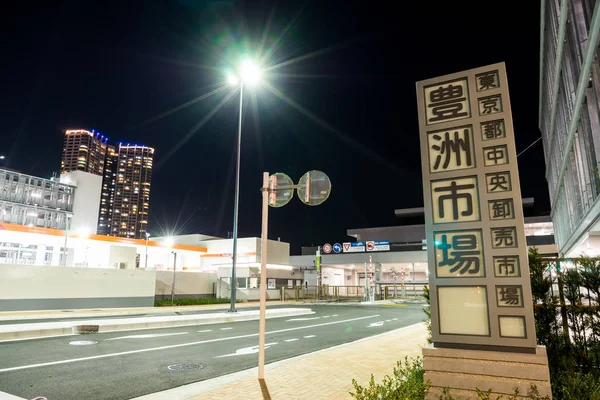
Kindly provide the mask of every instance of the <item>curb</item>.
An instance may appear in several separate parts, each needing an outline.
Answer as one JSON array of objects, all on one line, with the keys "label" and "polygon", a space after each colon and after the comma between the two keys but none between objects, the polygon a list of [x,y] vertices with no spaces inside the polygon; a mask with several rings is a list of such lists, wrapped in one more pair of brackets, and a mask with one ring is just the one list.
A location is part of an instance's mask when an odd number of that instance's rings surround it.
[{"label": "curb", "polygon": [[[93,318],[98,318],[110,316],[128,316],[148,314],[159,314],[167,312],[211,311],[218,312],[229,309],[229,303],[221,304],[196,305],[182,306],[144,307],[125,309],[114,308],[104,309],[100,309],[96,311],[75,309],[57,310],[39,310],[40,314],[29,314],[26,310],[22,315],[12,311],[8,312],[0,312],[0,321],[17,321],[43,319]],[[282,302],[278,300],[267,301],[267,308],[272,307],[303,304],[301,302],[291,301]],[[236,308],[241,309],[259,307],[260,302],[246,302],[236,303]],[[5,315],[11,313],[16,315]]]},{"label": "curb", "polygon": [[[228,315],[224,313],[206,314],[201,314],[194,316],[150,317],[146,318],[78,321],[79,323],[72,322],[31,324],[29,329],[18,329],[21,325],[11,325],[16,329],[12,331],[0,332],[0,341],[28,339],[55,336],[85,334],[146,329],[166,328],[182,326],[214,324],[255,320],[259,320],[259,310],[241,311],[234,315]],[[292,309],[279,309],[267,310],[266,315],[267,319],[313,314],[312,310],[308,308],[296,308]]]}]

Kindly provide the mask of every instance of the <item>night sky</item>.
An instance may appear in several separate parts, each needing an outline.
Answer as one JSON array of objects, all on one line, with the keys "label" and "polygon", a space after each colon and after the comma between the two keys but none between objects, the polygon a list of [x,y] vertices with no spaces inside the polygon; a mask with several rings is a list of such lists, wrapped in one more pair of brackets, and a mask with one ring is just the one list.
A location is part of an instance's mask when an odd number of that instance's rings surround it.
[{"label": "night sky", "polygon": [[[470,2],[296,1],[181,1],[115,2],[70,1],[12,5],[3,10],[3,45],[0,152],[8,157],[4,165],[29,174],[47,177],[59,170],[64,130],[75,128],[94,129],[109,137],[109,141],[143,144],[156,148],[151,194],[150,231],[154,235],[198,233],[227,237],[232,228],[238,98],[236,94],[214,111],[232,93],[230,86],[174,112],[177,107],[209,93],[225,83],[225,71],[246,55],[267,57],[264,66],[279,66],[264,74],[268,84],[284,95],[282,99],[264,86],[253,89],[244,111],[239,236],[260,236],[262,171],[285,172],[296,181],[308,170],[317,169],[328,173],[333,187],[330,198],[320,207],[307,207],[296,198],[283,208],[270,210],[269,238],[290,242],[295,254],[304,246],[347,240],[346,229],[396,225],[394,209],[423,206],[415,81],[503,61],[507,66],[518,153],[538,138],[539,1],[497,2],[485,9]],[[542,147],[540,142],[519,157],[523,197],[536,197],[536,214],[548,214],[549,206]]]}]

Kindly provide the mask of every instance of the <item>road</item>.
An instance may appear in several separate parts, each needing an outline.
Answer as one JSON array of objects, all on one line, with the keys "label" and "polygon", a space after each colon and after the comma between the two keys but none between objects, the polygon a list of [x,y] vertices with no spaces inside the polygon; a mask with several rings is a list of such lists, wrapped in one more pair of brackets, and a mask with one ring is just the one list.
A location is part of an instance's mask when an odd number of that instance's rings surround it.
[{"label": "road", "polygon": [[[257,366],[258,321],[242,322],[105,333],[91,335],[71,336],[7,342],[0,342],[0,391],[30,399],[40,395],[50,400],[73,400],[80,399],[113,400],[129,399]],[[266,350],[266,363],[277,361],[353,341],[423,321],[422,304],[406,304],[401,306],[311,305],[314,314],[295,317],[271,319],[267,321]],[[78,341],[92,341],[92,344],[77,344]]]}]

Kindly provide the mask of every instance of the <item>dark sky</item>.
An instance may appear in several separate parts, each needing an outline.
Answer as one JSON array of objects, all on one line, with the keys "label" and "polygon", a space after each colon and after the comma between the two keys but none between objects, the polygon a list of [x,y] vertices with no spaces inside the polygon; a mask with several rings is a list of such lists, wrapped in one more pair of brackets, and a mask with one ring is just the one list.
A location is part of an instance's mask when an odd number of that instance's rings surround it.
[{"label": "dark sky", "polygon": [[[0,154],[7,154],[9,167],[46,178],[59,169],[64,129],[80,127],[99,131],[115,143],[120,141],[145,144],[156,148],[151,197],[150,232],[159,236],[170,232],[212,234],[226,237],[232,226],[235,150],[238,99],[232,96],[200,129],[194,130],[229,93],[229,88],[163,117],[163,113],[207,93],[224,83],[224,70],[245,55],[257,55],[264,34],[263,56],[277,44],[264,65],[284,64],[266,74],[267,82],[285,95],[287,102],[261,86],[247,100],[243,129],[239,236],[260,236],[262,171],[285,172],[297,181],[307,170],[318,169],[328,173],[333,185],[331,197],[320,207],[307,207],[296,198],[283,208],[270,210],[269,237],[290,242],[295,253],[301,246],[347,240],[346,229],[395,225],[394,209],[423,206],[415,85],[416,81],[502,61],[506,61],[518,152],[538,138],[539,2],[497,2],[487,10],[468,2],[315,1],[235,1],[183,0],[110,2],[70,1],[14,5],[3,10],[3,61],[0,66],[2,80]],[[540,141],[519,158],[523,197],[536,197],[538,214],[549,210],[542,146]]]}]

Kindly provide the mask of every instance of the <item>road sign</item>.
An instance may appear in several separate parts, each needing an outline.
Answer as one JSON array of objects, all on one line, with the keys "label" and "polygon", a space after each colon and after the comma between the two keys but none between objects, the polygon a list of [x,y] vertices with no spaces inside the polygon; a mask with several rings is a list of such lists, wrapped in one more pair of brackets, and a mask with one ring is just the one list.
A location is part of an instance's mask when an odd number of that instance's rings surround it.
[{"label": "road sign", "polygon": [[327,243],[325,245],[324,243],[323,249],[324,253],[328,254],[331,253],[332,249],[332,248],[331,244]]},{"label": "road sign", "polygon": [[314,170],[308,172],[301,177],[297,186],[298,196],[303,203],[313,206],[319,205],[326,201],[330,194],[331,190],[331,183],[328,176],[320,171]]},{"label": "road sign", "polygon": [[333,250],[335,253],[339,253],[342,252],[342,245],[339,243],[335,243],[333,246]]},{"label": "road sign", "polygon": [[389,241],[385,240],[381,240],[383,241],[367,241],[366,244],[366,250],[369,251],[388,251],[390,250],[390,246]]},{"label": "road sign", "polygon": [[365,250],[365,243],[363,242],[345,242],[347,243],[343,243],[343,251],[346,252],[364,252]]},{"label": "road sign", "polygon": [[294,190],[294,184],[291,178],[287,175],[283,173],[275,173],[269,177],[269,206],[277,208],[284,206],[293,198]]}]

